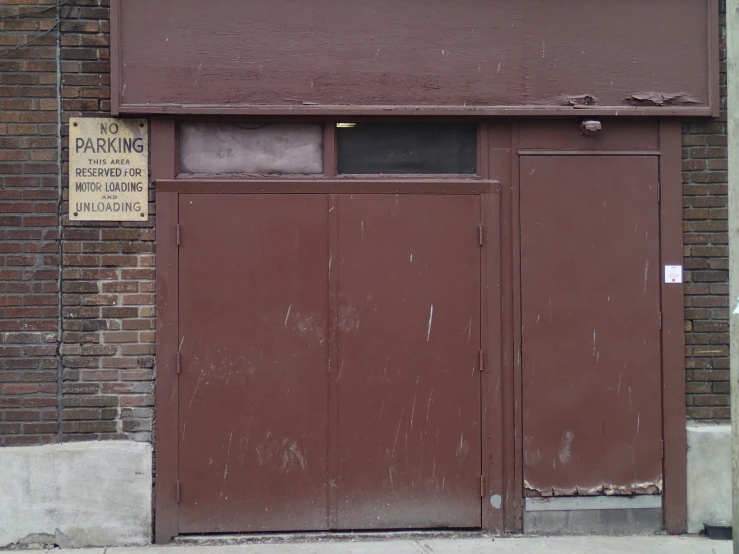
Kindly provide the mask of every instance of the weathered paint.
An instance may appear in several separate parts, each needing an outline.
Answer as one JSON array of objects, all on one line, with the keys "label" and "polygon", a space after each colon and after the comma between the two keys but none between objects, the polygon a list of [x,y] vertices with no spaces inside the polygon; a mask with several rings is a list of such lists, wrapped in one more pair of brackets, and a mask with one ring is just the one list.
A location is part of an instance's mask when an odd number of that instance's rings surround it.
[{"label": "weathered paint", "polygon": [[214,0],[205,11],[200,0],[126,0],[113,3],[117,25],[113,26],[114,103],[122,113],[308,113],[469,113],[521,113],[560,114],[584,109],[615,113],[709,114],[718,108],[712,79],[718,82],[716,46],[710,24],[712,10],[717,12],[715,0],[664,0],[613,2],[609,0],[421,1],[367,0],[359,6],[339,0],[322,0],[311,2]]},{"label": "weathered paint", "polygon": [[179,474],[181,497],[178,509],[180,533],[310,530],[326,529],[327,415],[326,371],[328,307],[326,234],[328,221],[325,195],[200,195],[180,195],[181,244],[179,248],[179,349],[182,361],[179,379]]},{"label": "weathered paint", "polygon": [[322,194],[182,194],[179,200],[179,352],[181,359],[179,380],[178,533],[435,527],[480,528],[482,511],[481,424],[481,246],[477,236],[482,215],[480,194],[390,194],[330,195]]},{"label": "weathered paint", "polygon": [[659,188],[658,160],[656,156],[525,156],[521,158],[523,393],[523,427],[525,495],[541,496],[660,494],[662,489],[661,355],[660,342]]},{"label": "weathered paint", "polygon": [[360,195],[338,196],[338,292],[339,302],[338,367],[338,468],[337,491],[338,527],[342,529],[448,527],[480,527],[481,523],[481,373],[480,369],[481,328],[480,312],[481,252],[477,231],[481,215],[480,195]]}]

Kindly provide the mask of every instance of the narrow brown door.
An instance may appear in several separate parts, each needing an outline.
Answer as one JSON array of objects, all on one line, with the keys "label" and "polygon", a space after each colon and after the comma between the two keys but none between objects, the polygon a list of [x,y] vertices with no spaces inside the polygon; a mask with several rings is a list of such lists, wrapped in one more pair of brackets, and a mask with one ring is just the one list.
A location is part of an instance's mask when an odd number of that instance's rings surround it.
[{"label": "narrow brown door", "polygon": [[319,530],[327,528],[327,312],[328,300],[327,199],[325,195],[228,195],[193,194],[180,196],[181,246],[179,252],[179,269],[181,374],[179,378],[179,479],[182,487],[179,508],[179,533],[192,533],[297,530]]},{"label": "narrow brown door", "polygon": [[481,523],[480,477],[481,469],[480,390],[479,356],[480,344],[480,249],[478,235],[480,196],[404,195],[340,195],[338,214],[339,295],[338,316],[338,473],[334,494],[339,529],[421,528],[426,527],[479,527]]},{"label": "narrow brown door", "polygon": [[661,396],[659,210],[658,157],[616,156],[534,156],[521,158],[521,293],[522,303],[524,475],[528,495],[558,495],[660,492],[662,476],[661,439]]}]

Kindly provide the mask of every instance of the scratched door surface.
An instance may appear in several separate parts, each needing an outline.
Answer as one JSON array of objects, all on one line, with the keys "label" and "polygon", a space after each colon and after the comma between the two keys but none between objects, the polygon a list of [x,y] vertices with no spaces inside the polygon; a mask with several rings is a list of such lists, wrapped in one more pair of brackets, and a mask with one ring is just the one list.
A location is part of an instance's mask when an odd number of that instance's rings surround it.
[{"label": "scratched door surface", "polygon": [[481,523],[480,479],[481,471],[480,392],[479,354],[480,344],[480,248],[478,238],[480,196],[392,195],[340,195],[338,206],[339,303],[338,308],[338,472],[333,493],[338,529],[450,527],[479,527]]},{"label": "scratched door surface", "polygon": [[659,178],[657,157],[619,156],[533,156],[521,158],[521,268],[524,463],[525,493],[530,496],[590,494],[659,493],[662,479],[661,438],[661,366],[660,337]]},{"label": "scratched door surface", "polygon": [[316,530],[327,528],[327,269],[327,199],[325,195],[228,195],[192,194],[180,196],[181,242],[179,260],[181,374],[179,378],[179,477],[182,492],[178,512],[180,533]]}]

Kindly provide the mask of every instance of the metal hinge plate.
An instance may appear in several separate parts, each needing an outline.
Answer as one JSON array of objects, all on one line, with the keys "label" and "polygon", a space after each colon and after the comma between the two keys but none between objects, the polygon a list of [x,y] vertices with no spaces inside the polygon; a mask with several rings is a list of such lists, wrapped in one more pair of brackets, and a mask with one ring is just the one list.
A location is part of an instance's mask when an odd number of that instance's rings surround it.
[{"label": "metal hinge plate", "polygon": [[181,486],[180,481],[177,481],[176,484],[176,503],[180,504],[181,492]]},{"label": "metal hinge plate", "polygon": [[178,376],[181,372],[182,366],[181,356],[181,353],[178,350],[177,356],[176,365],[176,369]]},{"label": "metal hinge plate", "polygon": [[484,476],[480,476],[480,498],[484,498],[485,494],[485,478]]},{"label": "metal hinge plate", "polygon": [[479,352],[479,368],[480,372],[483,372],[484,370],[484,352],[485,351],[481,350]]},{"label": "metal hinge plate", "polygon": [[177,246],[180,246],[181,242],[181,226],[182,225],[178,224],[176,226],[176,242]]},{"label": "metal hinge plate", "polygon": [[658,320],[659,330],[662,330],[663,328],[663,318],[661,310],[658,315]]},{"label": "metal hinge plate", "polygon": [[484,242],[484,232],[483,225],[481,224],[478,225],[479,237],[479,245],[482,246],[483,246]]}]

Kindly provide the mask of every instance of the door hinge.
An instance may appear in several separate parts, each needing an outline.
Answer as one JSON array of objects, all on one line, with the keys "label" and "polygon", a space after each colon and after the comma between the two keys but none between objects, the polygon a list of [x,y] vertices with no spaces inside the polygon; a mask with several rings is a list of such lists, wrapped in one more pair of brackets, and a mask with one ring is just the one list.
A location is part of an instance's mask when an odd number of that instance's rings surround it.
[{"label": "door hinge", "polygon": [[484,234],[483,225],[481,224],[478,225],[479,239],[479,245],[482,246],[483,246],[484,242]]},{"label": "door hinge", "polygon": [[182,366],[182,359],[181,354],[178,350],[176,364],[176,369],[178,376],[181,372]]},{"label": "door hinge", "polygon": [[663,318],[661,310],[658,315],[658,320],[659,330],[662,330],[663,328]]},{"label": "door hinge", "polygon": [[661,201],[661,184],[659,183],[657,183],[657,202],[660,203]]},{"label": "door hinge", "polygon": [[479,368],[480,372],[483,372],[484,370],[484,352],[485,351],[481,350],[479,352]]},{"label": "door hinge", "polygon": [[663,460],[664,458],[664,441],[662,438],[660,441],[661,451],[661,456]]},{"label": "door hinge", "polygon": [[180,246],[181,242],[181,226],[182,225],[178,224],[176,226],[176,242],[177,246]]},{"label": "door hinge", "polygon": [[176,484],[176,503],[180,504],[181,494],[181,486],[180,481],[177,481]]},{"label": "door hinge", "polygon": [[484,498],[485,494],[485,478],[484,476],[480,476],[480,498]]}]

